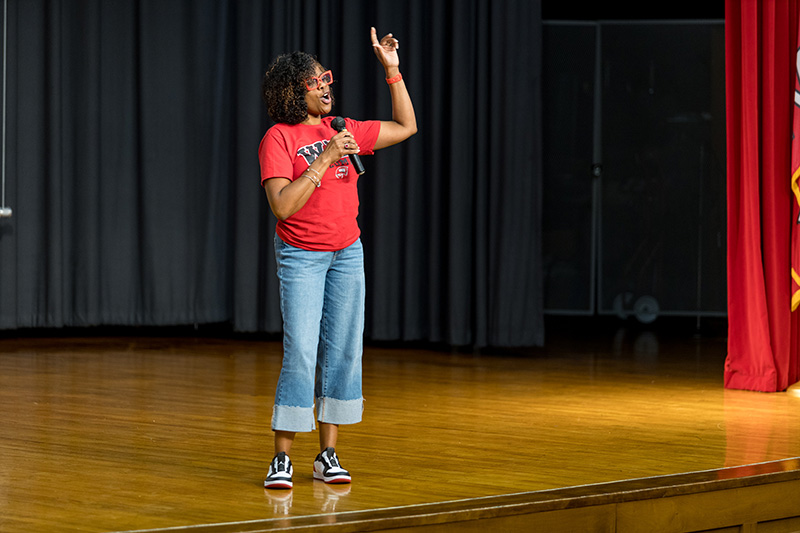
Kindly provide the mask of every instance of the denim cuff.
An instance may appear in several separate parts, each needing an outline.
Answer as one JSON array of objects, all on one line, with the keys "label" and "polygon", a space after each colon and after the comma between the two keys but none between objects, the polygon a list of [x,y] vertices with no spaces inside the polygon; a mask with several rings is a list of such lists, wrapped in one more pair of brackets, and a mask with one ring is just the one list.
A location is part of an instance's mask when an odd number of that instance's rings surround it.
[{"label": "denim cuff", "polygon": [[361,422],[363,410],[363,398],[359,398],[354,400],[341,400],[321,397],[317,399],[317,420],[322,423],[341,424],[353,424]]},{"label": "denim cuff", "polygon": [[302,432],[312,432],[315,428],[314,411],[313,407],[302,407],[275,405],[273,408],[272,425],[272,429],[279,431]]}]

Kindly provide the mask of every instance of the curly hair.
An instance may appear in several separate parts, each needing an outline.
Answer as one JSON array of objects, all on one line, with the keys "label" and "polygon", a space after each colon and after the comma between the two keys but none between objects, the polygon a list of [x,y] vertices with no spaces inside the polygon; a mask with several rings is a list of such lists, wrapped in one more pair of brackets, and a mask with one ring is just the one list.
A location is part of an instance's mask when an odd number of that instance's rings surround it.
[{"label": "curly hair", "polygon": [[313,76],[317,67],[321,63],[313,56],[305,52],[298,51],[287,54],[279,55],[272,63],[264,74],[262,82],[262,97],[266,105],[268,114],[275,123],[299,124],[308,117],[308,109],[305,99],[307,91],[305,80]]}]

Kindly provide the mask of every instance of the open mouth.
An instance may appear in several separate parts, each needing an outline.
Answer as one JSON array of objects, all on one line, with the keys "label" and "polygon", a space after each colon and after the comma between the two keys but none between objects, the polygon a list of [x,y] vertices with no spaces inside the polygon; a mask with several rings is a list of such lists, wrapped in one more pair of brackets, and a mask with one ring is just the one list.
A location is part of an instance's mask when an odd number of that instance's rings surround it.
[{"label": "open mouth", "polygon": [[330,104],[332,100],[331,97],[330,91],[326,91],[322,94],[321,98],[321,102],[326,105]]}]

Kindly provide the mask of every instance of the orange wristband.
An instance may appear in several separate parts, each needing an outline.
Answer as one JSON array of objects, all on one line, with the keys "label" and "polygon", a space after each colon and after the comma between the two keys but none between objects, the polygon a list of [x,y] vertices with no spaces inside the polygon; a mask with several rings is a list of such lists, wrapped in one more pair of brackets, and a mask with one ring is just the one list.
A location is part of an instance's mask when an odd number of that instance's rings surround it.
[{"label": "orange wristband", "polygon": [[386,78],[386,82],[390,85],[398,82],[402,80],[403,78],[401,73],[399,73],[395,76],[390,78]]}]

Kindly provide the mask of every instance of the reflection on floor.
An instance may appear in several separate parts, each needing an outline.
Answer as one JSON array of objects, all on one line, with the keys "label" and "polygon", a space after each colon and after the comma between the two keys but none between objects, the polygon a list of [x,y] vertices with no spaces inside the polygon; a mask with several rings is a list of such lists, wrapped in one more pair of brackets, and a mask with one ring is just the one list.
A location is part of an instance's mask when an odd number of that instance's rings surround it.
[{"label": "reflection on floor", "polygon": [[141,335],[0,338],[0,531],[118,531],[213,524],[242,524],[286,518],[336,522],[351,513],[465,501],[726,468],[800,457],[800,398],[785,393],[765,394],[722,389],[722,371],[726,350],[724,324],[696,330],[691,323],[659,321],[650,328],[633,323],[561,320],[551,323],[545,348],[480,350],[369,343],[364,356],[365,421],[342,430],[337,452],[353,476],[353,485],[333,488],[311,479],[311,464],[317,451],[316,434],[299,434],[292,451],[296,486],[288,493],[260,488],[272,451],[269,423],[281,356],[281,344],[274,339],[239,336],[192,336],[171,332]]}]

